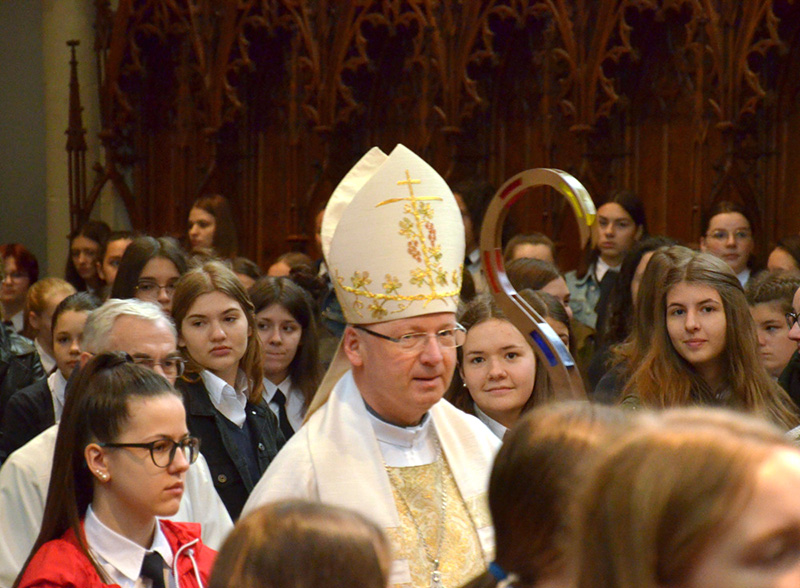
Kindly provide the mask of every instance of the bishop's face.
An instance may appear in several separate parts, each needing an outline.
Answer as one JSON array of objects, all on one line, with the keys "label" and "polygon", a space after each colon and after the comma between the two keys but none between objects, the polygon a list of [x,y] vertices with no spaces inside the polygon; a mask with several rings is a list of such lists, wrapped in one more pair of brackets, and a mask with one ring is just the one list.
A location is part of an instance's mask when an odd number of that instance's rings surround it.
[{"label": "bishop's face", "polygon": [[345,333],[344,349],[353,366],[354,378],[366,403],[385,420],[397,425],[408,426],[417,424],[431,407],[442,398],[450,383],[456,362],[456,348],[441,347],[434,334],[456,326],[455,313],[447,312],[395,320],[366,326],[370,330],[385,336],[396,338],[413,333],[425,333],[429,335],[419,350],[408,351],[401,348],[398,344],[350,326]]}]

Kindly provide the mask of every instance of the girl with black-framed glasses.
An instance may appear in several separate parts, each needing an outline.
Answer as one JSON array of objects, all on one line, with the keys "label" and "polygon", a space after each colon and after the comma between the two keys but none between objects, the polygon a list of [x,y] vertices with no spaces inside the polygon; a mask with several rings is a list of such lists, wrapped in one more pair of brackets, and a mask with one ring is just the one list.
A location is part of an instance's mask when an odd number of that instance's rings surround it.
[{"label": "girl with black-framed glasses", "polygon": [[185,474],[198,455],[199,442],[189,435],[182,398],[163,376],[136,364],[125,354],[103,353],[92,358],[70,385],[56,443],[51,479],[41,532],[14,587],[53,586],[152,586],[205,587],[216,552],[201,543],[199,525],[161,520],[177,513],[183,493]]}]

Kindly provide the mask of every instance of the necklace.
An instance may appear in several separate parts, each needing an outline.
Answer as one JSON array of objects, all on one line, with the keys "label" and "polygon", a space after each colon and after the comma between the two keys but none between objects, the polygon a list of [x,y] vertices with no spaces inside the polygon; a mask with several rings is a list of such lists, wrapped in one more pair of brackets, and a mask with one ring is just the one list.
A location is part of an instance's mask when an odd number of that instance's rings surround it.
[{"label": "necklace", "polygon": [[440,517],[437,534],[437,544],[435,556],[431,554],[421,529],[406,498],[400,490],[400,485],[396,479],[396,473],[385,465],[390,481],[408,512],[415,529],[419,542],[427,559],[432,564],[431,579],[431,588],[443,588],[441,577],[439,557],[445,532],[446,495],[443,480],[443,457],[438,437],[433,436],[436,446],[436,490],[440,495]]}]

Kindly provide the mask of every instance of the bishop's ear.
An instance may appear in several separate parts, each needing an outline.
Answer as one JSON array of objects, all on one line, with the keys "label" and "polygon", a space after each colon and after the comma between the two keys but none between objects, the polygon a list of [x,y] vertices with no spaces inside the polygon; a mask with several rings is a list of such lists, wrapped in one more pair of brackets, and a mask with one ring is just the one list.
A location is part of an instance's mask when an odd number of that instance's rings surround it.
[{"label": "bishop's ear", "polygon": [[358,332],[352,326],[348,325],[344,332],[342,344],[342,348],[345,354],[352,365],[356,367],[363,365],[363,342]]}]

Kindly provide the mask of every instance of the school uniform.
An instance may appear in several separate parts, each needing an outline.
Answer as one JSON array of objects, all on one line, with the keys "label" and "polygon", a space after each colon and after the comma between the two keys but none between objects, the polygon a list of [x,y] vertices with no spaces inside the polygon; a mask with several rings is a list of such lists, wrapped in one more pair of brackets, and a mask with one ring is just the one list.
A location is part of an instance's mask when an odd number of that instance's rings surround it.
[{"label": "school uniform", "polygon": [[199,525],[159,520],[151,549],[147,550],[105,526],[93,513],[90,506],[84,519],[83,528],[87,546],[100,567],[110,579],[110,583],[106,583],[97,572],[89,559],[81,552],[74,532],[70,529],[61,538],[47,542],[38,550],[26,569],[19,585],[20,588],[34,587],[97,588],[112,586],[123,588],[152,588],[153,580],[141,577],[142,564],[148,551],[153,551],[162,556],[165,586],[172,588],[201,588],[207,586],[216,552],[202,544]]},{"label": "school uniform", "polygon": [[[305,399],[300,389],[292,385],[291,375],[286,377],[281,383],[276,385],[266,378],[263,379],[264,387],[263,398],[277,419],[286,440],[302,426],[306,411]],[[291,433],[287,435],[288,431],[281,419],[282,406],[288,426],[291,427]]]},{"label": "school uniform", "polygon": [[34,345],[45,374],[52,374],[56,367],[56,359],[50,355],[39,342],[37,339],[34,339]]},{"label": "school uniform", "polygon": [[509,429],[497,421],[490,417],[479,408],[477,404],[473,404],[475,415],[482,423],[488,427],[491,432],[501,440],[503,440]]},{"label": "school uniform", "polygon": [[29,386],[19,391],[10,398],[5,410],[0,428],[0,461],[4,461],[7,456],[60,420],[63,409],[67,382],[60,370],[55,370],[46,380],[40,380]]},{"label": "school uniform", "polygon": [[279,429],[277,419],[264,402],[254,404],[247,400],[246,378],[240,371],[236,388],[232,387],[206,369],[200,374],[190,374],[179,379],[175,385],[183,394],[187,415],[187,422],[190,432],[201,440],[200,450],[208,462],[215,488],[233,520],[237,519],[251,491],[284,443],[284,438]]}]

